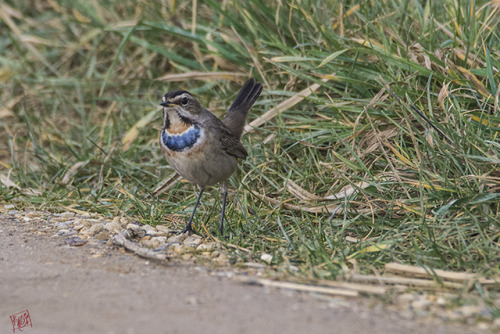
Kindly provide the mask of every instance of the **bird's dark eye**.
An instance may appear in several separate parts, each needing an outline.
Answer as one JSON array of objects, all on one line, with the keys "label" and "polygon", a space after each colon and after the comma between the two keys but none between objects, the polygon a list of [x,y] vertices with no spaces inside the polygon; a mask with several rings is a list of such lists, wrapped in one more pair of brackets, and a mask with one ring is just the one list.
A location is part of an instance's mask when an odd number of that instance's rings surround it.
[{"label": "bird's dark eye", "polygon": [[183,97],[181,101],[182,106],[183,105],[187,105],[188,103],[188,99],[185,97]]}]

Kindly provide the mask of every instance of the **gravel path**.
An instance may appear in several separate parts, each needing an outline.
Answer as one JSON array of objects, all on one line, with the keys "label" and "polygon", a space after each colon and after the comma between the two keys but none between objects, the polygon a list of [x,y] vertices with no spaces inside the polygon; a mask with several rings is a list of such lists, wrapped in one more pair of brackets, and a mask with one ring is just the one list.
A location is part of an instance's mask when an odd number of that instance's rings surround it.
[{"label": "gravel path", "polygon": [[59,231],[64,228],[56,215],[44,220],[21,219],[13,213],[0,213],[0,333],[13,332],[10,316],[25,310],[29,311],[32,327],[23,327],[23,333],[253,333],[375,333],[488,333],[479,329],[448,324],[435,318],[414,318],[383,307],[381,303],[367,298],[345,299],[338,297],[327,297],[276,289],[246,285],[231,279],[231,269],[214,271],[191,263],[176,261],[166,265],[143,259],[112,245],[104,239],[94,238],[77,247],[67,242],[72,233]]}]

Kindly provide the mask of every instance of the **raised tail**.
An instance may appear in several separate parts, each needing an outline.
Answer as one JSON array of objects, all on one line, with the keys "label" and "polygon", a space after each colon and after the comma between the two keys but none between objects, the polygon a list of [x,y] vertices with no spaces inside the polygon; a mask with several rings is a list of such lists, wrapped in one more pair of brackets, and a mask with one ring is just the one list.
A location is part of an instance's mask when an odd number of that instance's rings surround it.
[{"label": "raised tail", "polygon": [[256,81],[252,77],[245,82],[245,83],[239,92],[236,98],[230,107],[223,121],[223,122],[232,132],[235,137],[240,138],[245,124],[246,118],[248,112],[262,92],[262,84]]}]

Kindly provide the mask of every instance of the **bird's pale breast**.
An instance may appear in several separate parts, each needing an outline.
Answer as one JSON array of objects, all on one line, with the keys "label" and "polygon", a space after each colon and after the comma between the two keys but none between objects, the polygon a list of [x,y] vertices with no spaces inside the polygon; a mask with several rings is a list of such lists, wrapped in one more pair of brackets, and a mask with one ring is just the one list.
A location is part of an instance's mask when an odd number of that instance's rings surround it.
[{"label": "bird's pale breast", "polygon": [[221,150],[219,144],[212,141],[214,138],[207,129],[192,125],[183,133],[172,135],[165,128],[161,133],[160,141],[168,163],[183,177],[193,183],[202,186],[206,186],[218,183],[224,181],[236,170],[238,162],[237,159]]}]

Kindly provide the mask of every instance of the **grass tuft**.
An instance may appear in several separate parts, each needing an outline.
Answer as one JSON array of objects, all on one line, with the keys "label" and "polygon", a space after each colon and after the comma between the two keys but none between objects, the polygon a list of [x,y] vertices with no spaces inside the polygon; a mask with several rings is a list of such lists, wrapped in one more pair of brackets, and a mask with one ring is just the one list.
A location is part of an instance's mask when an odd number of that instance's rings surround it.
[{"label": "grass tuft", "polygon": [[[56,210],[68,209],[98,212],[106,216],[127,215],[148,224],[176,224],[163,218],[170,213],[188,216],[197,196],[193,186],[179,181],[157,198],[152,192],[173,172],[162,156],[157,140],[162,121],[158,103],[164,93],[178,87],[193,92],[203,105],[221,117],[247,75],[265,83],[264,92],[252,110],[249,123],[276,106],[268,120],[242,138],[250,154],[232,178],[226,227],[230,243],[250,250],[245,259],[259,261],[261,253],[273,254],[272,264],[289,275],[309,278],[332,279],[344,275],[355,266],[362,274],[379,270],[388,262],[425,265],[440,269],[475,272],[488,277],[499,277],[500,210],[499,15],[497,2],[444,1],[440,2],[380,1],[349,4],[309,0],[291,4],[254,0],[242,2],[197,1],[196,16],[190,2],[144,2],[6,1],[0,5],[0,134],[0,201]],[[215,232],[220,204],[218,188],[205,195],[195,218],[196,230]],[[309,87],[308,97],[298,93]],[[186,73],[194,76],[171,76]]]}]

